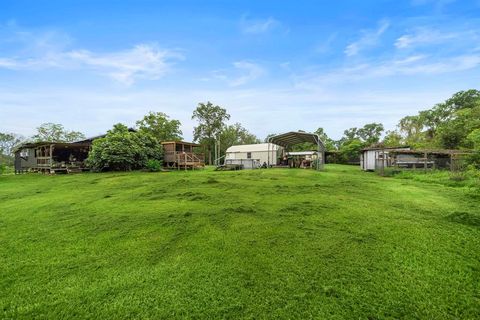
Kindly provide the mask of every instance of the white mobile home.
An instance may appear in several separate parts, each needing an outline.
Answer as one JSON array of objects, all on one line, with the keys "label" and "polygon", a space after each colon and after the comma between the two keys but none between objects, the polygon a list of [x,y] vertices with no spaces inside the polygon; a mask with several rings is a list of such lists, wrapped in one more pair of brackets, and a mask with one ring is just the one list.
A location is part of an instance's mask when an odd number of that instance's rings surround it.
[{"label": "white mobile home", "polygon": [[239,145],[229,147],[226,151],[225,164],[240,164],[247,168],[256,168],[260,167],[264,164],[277,164],[279,160],[282,156],[283,148],[277,145],[270,143],[260,143],[262,144]]}]

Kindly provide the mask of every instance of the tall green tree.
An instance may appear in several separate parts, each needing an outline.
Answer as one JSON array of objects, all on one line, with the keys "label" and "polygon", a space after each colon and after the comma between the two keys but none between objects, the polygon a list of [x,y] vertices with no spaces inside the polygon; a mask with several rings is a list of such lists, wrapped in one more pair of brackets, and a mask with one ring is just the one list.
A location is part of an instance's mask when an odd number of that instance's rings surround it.
[{"label": "tall green tree", "polygon": [[269,135],[268,133],[264,140],[265,143],[268,143],[270,138],[275,136],[278,134],[274,133],[270,133]]},{"label": "tall green tree", "polygon": [[404,117],[399,123],[398,127],[403,139],[404,143],[417,148],[445,148],[452,149],[469,147],[469,141],[467,137],[470,132],[479,126],[479,121],[480,91],[472,89],[458,92],[444,102],[438,103],[429,109],[421,111],[416,115]]},{"label": "tall green tree", "polygon": [[405,144],[410,145],[412,147],[421,147],[425,145],[425,135],[423,131],[424,125],[422,119],[418,116],[406,116],[400,120],[398,126],[399,132],[402,136]]},{"label": "tall green tree", "polygon": [[473,145],[471,141],[468,137],[470,133],[480,128],[480,97],[476,104],[472,104],[467,107],[458,109],[452,113],[451,117],[449,120],[439,124],[436,133],[435,141],[438,146],[446,149],[469,148],[473,148]]},{"label": "tall green tree", "polygon": [[384,128],[383,124],[379,123],[370,123],[365,125],[361,128],[357,130],[357,134],[360,138],[367,146],[370,145],[378,143],[384,130]]},{"label": "tall green tree", "polygon": [[37,127],[37,132],[32,138],[33,141],[40,142],[72,142],[80,140],[85,139],[85,135],[83,133],[76,131],[70,131],[65,129],[63,125],[59,124],[51,123],[45,123]]},{"label": "tall green tree", "polygon": [[171,119],[165,113],[159,112],[149,112],[143,119],[136,122],[138,129],[141,131],[147,132],[157,139],[160,142],[164,141],[181,140],[182,138],[182,132],[180,128],[181,124],[179,120]]},{"label": "tall green tree", "polygon": [[334,140],[329,137],[326,133],[323,128],[320,127],[313,133],[317,134],[324,144],[327,151],[332,151],[336,149],[335,142]]},{"label": "tall green tree", "polygon": [[221,131],[219,135],[220,145],[221,145],[220,152],[221,155],[224,155],[226,151],[230,146],[237,145],[253,144],[260,143],[260,141],[255,135],[251,133],[246,129],[239,123],[236,123],[232,125],[226,125]]},{"label": "tall green tree", "polygon": [[401,134],[398,131],[394,130],[391,130],[387,131],[385,136],[382,142],[383,145],[387,147],[396,147],[401,146],[403,142]]},{"label": "tall green tree", "polygon": [[[216,143],[222,130],[225,125],[225,121],[230,119],[230,116],[227,112],[227,110],[217,105],[213,105],[210,101],[206,103],[199,103],[193,113],[192,118],[198,121],[198,125],[194,129],[194,140],[197,141],[204,146],[208,159],[208,163],[212,165],[212,151],[214,151]],[[214,156],[218,157],[218,153]]]},{"label": "tall green tree", "polygon": [[360,150],[373,144],[377,144],[380,140],[381,135],[384,129],[383,125],[379,123],[369,123],[360,128],[356,127],[345,130],[343,136],[340,140],[336,142],[338,147],[339,155],[339,160],[344,163],[356,163],[360,160]]},{"label": "tall green tree", "polygon": [[470,155],[468,160],[469,160],[471,166],[475,169],[480,169],[480,128],[478,128],[469,133],[467,137],[468,140],[471,145],[474,152]]},{"label": "tall green tree", "polygon": [[22,136],[14,133],[1,133],[0,131],[0,154],[6,155],[7,156],[11,156],[15,147],[21,143],[24,139]]},{"label": "tall green tree", "polygon": [[365,147],[365,143],[358,139],[359,138],[353,138],[355,139],[347,140],[340,146],[339,151],[339,159],[341,163],[350,164],[356,164],[359,162],[361,150]]}]

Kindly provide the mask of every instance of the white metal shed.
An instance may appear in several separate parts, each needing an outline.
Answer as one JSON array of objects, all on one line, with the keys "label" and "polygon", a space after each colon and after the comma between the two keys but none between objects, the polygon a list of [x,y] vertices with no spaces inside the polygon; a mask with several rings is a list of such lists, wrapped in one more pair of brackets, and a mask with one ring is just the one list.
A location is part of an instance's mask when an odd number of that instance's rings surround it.
[{"label": "white metal shed", "polygon": [[252,168],[259,167],[263,165],[263,163],[268,163],[272,161],[272,159],[277,159],[281,157],[283,148],[279,146],[272,143],[263,143],[259,144],[237,145],[229,147],[226,151],[225,162],[227,164],[243,164],[245,168]]}]

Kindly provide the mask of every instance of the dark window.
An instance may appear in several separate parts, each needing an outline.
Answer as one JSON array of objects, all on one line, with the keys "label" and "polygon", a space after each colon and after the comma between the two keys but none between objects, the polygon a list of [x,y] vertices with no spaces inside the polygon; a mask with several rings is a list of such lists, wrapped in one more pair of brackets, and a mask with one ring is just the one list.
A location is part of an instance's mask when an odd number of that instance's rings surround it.
[{"label": "dark window", "polygon": [[251,159],[252,155],[251,156],[251,152],[247,152],[247,159]]}]

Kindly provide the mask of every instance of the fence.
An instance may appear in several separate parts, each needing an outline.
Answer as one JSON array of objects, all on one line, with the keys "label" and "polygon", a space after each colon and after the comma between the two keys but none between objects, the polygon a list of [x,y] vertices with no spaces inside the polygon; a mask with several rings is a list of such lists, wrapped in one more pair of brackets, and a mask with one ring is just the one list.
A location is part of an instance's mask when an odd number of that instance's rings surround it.
[{"label": "fence", "polygon": [[465,170],[467,165],[467,157],[472,153],[458,150],[439,150],[435,151],[405,150],[386,151],[378,152],[375,161],[375,170],[382,175],[384,174],[386,168],[393,168],[399,170],[421,170],[425,171],[438,169],[443,170],[449,170],[453,172],[456,172]]}]

